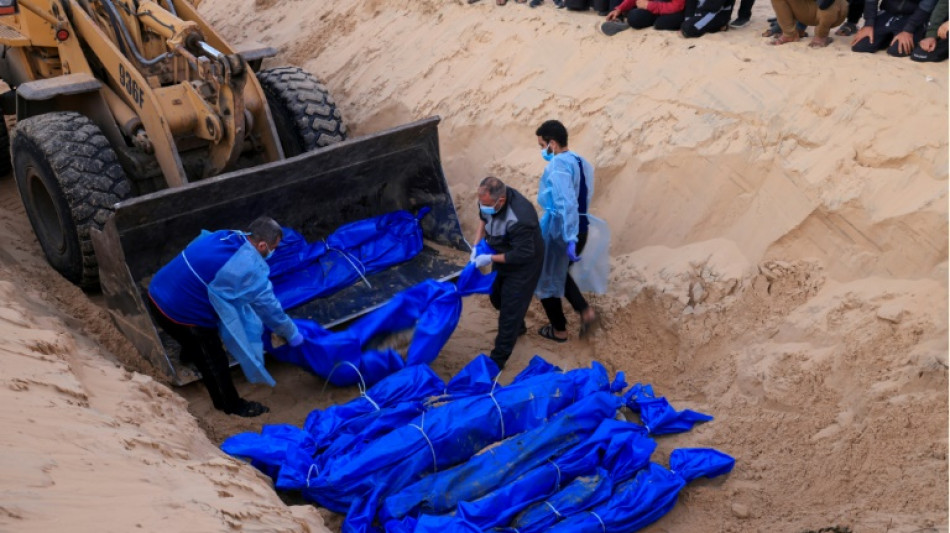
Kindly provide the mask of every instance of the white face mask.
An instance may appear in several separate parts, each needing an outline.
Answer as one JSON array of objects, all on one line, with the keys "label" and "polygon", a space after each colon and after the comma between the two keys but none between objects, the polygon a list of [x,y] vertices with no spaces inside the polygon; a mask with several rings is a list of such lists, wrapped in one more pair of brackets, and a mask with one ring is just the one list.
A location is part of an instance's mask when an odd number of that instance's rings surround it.
[{"label": "white face mask", "polygon": [[270,246],[266,243],[264,243],[268,250],[267,254],[263,257],[265,261],[266,261],[272,257],[275,251],[275,250],[270,248]]}]

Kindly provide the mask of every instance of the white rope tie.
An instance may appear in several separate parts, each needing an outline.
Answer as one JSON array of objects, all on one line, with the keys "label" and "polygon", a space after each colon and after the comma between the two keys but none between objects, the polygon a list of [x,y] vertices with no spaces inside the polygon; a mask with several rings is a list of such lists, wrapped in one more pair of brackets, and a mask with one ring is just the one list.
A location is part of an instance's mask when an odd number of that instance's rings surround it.
[{"label": "white rope tie", "polygon": [[209,284],[205,282],[192,266],[183,250],[181,255],[186,265],[189,269],[200,282],[207,288],[209,287]]},{"label": "white rope tie", "polygon": [[434,472],[438,473],[437,462],[437,458],[434,446],[433,444],[425,432],[422,426],[424,426],[424,417],[425,413],[423,411],[420,424],[422,425],[409,424],[409,426],[416,428],[422,435],[425,439],[429,446],[430,450],[432,454],[433,462],[433,468]]},{"label": "white rope tie", "polygon": [[607,533],[607,529],[603,520],[597,513],[593,511],[589,511],[591,514],[595,516],[600,523],[602,527],[603,533]]},{"label": "white rope tie", "polygon": [[309,489],[310,487],[310,483],[311,475],[315,469],[318,476],[320,475],[319,470],[316,465],[317,464],[311,464],[310,468],[309,468],[306,480],[306,484]]},{"label": "white rope tie", "polygon": [[323,392],[325,392],[327,386],[330,382],[331,377],[339,367],[344,366],[348,366],[352,368],[357,374],[361,383],[358,384],[361,395],[365,394],[366,387],[365,382],[357,366],[347,361],[341,361],[336,364],[326,378],[326,382],[323,388]]},{"label": "white rope tie", "polygon": [[493,382],[489,395],[493,402],[498,412],[499,416],[501,431],[501,439],[504,440],[506,433],[505,429],[503,413],[499,403],[493,394],[499,375],[500,377],[500,371]]},{"label": "white rope tie", "polygon": [[549,459],[548,462],[554,466],[556,470],[557,475],[556,486],[555,490],[559,489],[561,485],[561,472],[559,466],[554,462]]},{"label": "white rope tie", "polygon": [[549,507],[559,519],[562,519],[563,517],[561,514],[549,501],[545,500],[543,503]]},{"label": "white rope tie", "polygon": [[361,278],[368,288],[372,288],[371,284],[365,276],[366,267],[361,262],[350,254],[343,250],[338,249],[331,247],[324,239],[324,243],[327,249],[338,253],[345,259]]}]

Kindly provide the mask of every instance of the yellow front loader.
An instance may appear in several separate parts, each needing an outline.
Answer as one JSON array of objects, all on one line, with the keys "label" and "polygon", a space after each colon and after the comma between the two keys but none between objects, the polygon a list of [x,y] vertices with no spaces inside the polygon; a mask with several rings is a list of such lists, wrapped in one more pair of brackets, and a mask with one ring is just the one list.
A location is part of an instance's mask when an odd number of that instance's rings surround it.
[{"label": "yellow front loader", "polygon": [[0,171],[11,166],[30,221],[50,263],[68,279],[86,288],[97,285],[97,265],[89,239],[89,228],[100,227],[113,205],[121,200],[215,176],[223,172],[279,160],[345,139],[345,127],[333,100],[319,81],[299,68],[285,67],[255,71],[263,58],[274,55],[272,48],[236,52],[197,14],[195,0],[0,0],[0,77],[12,89],[0,98],[5,115],[16,115],[16,125],[10,134],[11,159],[0,162]]},{"label": "yellow front loader", "polygon": [[[203,229],[237,228],[264,214],[301,232],[309,240],[322,238],[342,224],[400,209],[432,208],[422,222],[424,240],[467,251],[439,158],[437,117],[359,139],[346,140],[346,130],[335,103],[319,80],[295,66],[259,70],[262,60],[275,54],[274,49],[234,50],[196,13],[197,0],[0,0],[0,77],[10,88],[0,96],[3,114],[17,119],[9,132],[0,120],[0,144],[9,141],[10,152],[0,151],[0,177],[12,171],[34,232],[51,266],[83,288],[101,286],[112,317],[143,355],[178,384],[195,378],[176,361],[174,346],[159,336],[141,297],[150,277]],[[343,290],[337,295],[291,310],[291,316],[311,318],[328,327],[381,305],[397,291],[428,278],[450,279],[460,272],[459,258],[428,245],[416,259],[379,275],[380,282]]]}]

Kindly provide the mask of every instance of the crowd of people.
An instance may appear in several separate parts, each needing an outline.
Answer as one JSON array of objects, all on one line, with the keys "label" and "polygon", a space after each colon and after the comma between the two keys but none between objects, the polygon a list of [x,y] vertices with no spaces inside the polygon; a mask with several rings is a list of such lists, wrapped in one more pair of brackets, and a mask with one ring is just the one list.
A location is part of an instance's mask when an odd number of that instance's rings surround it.
[{"label": "crowd of people", "polygon": [[[807,27],[814,27],[814,35],[808,46],[815,48],[828,46],[833,40],[830,30],[837,26],[835,35],[849,38],[852,52],[873,53],[886,48],[888,55],[924,62],[939,62],[948,59],[948,0],[771,0],[775,16],[762,36],[771,38],[770,44],[779,45],[796,42],[808,36]],[[551,0],[556,8],[580,11],[594,10],[606,18],[599,28],[605,35],[612,36],[625,30],[652,28],[659,30],[679,31],[684,37],[690,38],[747,26],[750,22],[754,0],[740,0],[735,19],[731,19],[736,5],[734,0]],[[545,0],[515,0],[516,3],[526,3],[533,8],[543,5]],[[505,5],[509,0],[495,0],[497,5]],[[481,0],[467,0],[471,4]]]}]

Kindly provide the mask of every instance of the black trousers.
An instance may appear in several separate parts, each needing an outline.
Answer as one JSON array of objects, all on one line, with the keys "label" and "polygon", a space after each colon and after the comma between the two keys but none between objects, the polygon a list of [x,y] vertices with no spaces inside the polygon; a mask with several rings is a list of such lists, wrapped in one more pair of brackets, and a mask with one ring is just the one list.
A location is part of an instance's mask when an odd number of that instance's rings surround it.
[{"label": "black trousers", "polygon": [[[911,52],[901,54],[898,50],[898,43],[890,44],[894,37],[902,31],[908,17],[904,15],[890,15],[886,12],[880,12],[875,19],[873,30],[874,43],[871,43],[869,38],[864,38],[852,46],[852,51],[863,53],[873,53],[886,47],[889,55],[897,57],[905,57],[911,55]],[[914,45],[918,45],[924,36],[926,24],[921,26],[913,35]]]},{"label": "black trousers", "polygon": [[685,16],[683,11],[677,13],[664,15],[656,15],[646,9],[636,8],[626,12],[626,18],[629,25],[635,29],[643,29],[652,26],[658,30],[679,30],[683,23]]},{"label": "black trousers", "polygon": [[863,0],[848,0],[848,11],[847,15],[846,22],[853,24],[857,24],[860,20],[863,15],[864,4]]},{"label": "black trousers", "polygon": [[[540,300],[549,321],[555,330],[560,331],[565,331],[567,324],[563,310],[561,298],[557,297],[544,298]],[[583,296],[576,283],[568,271],[565,283],[564,296],[575,311],[581,313],[590,306]],[[587,241],[588,233],[578,234],[578,240],[576,248],[576,253],[580,256]]]},{"label": "black trousers", "polygon": [[920,62],[940,62],[948,59],[948,39],[942,39],[938,37],[935,49],[930,52],[924,50],[918,45],[911,54],[911,59]]},{"label": "black trousers", "polygon": [[731,15],[729,11],[720,11],[715,13],[709,13],[702,15],[687,16],[682,24],[681,31],[684,37],[692,38],[699,37],[707,33],[715,33],[720,31],[728,25]]},{"label": "black trousers", "polygon": [[243,403],[232,380],[228,356],[224,349],[217,329],[185,325],[174,322],[161,311],[148,296],[146,296],[152,314],[159,326],[181,345],[181,361],[193,363],[201,374],[202,380],[210,395],[215,408],[230,414],[236,412]]},{"label": "black trousers", "polygon": [[543,254],[533,263],[512,268],[499,265],[493,268],[497,275],[489,297],[493,306],[499,310],[498,327],[494,348],[489,357],[501,368],[505,365],[524,326],[524,318],[529,307],[539,280],[543,263]]},{"label": "black trousers", "polygon": [[741,0],[738,9],[737,14],[737,18],[746,19],[750,19],[752,10],[755,0]]}]

